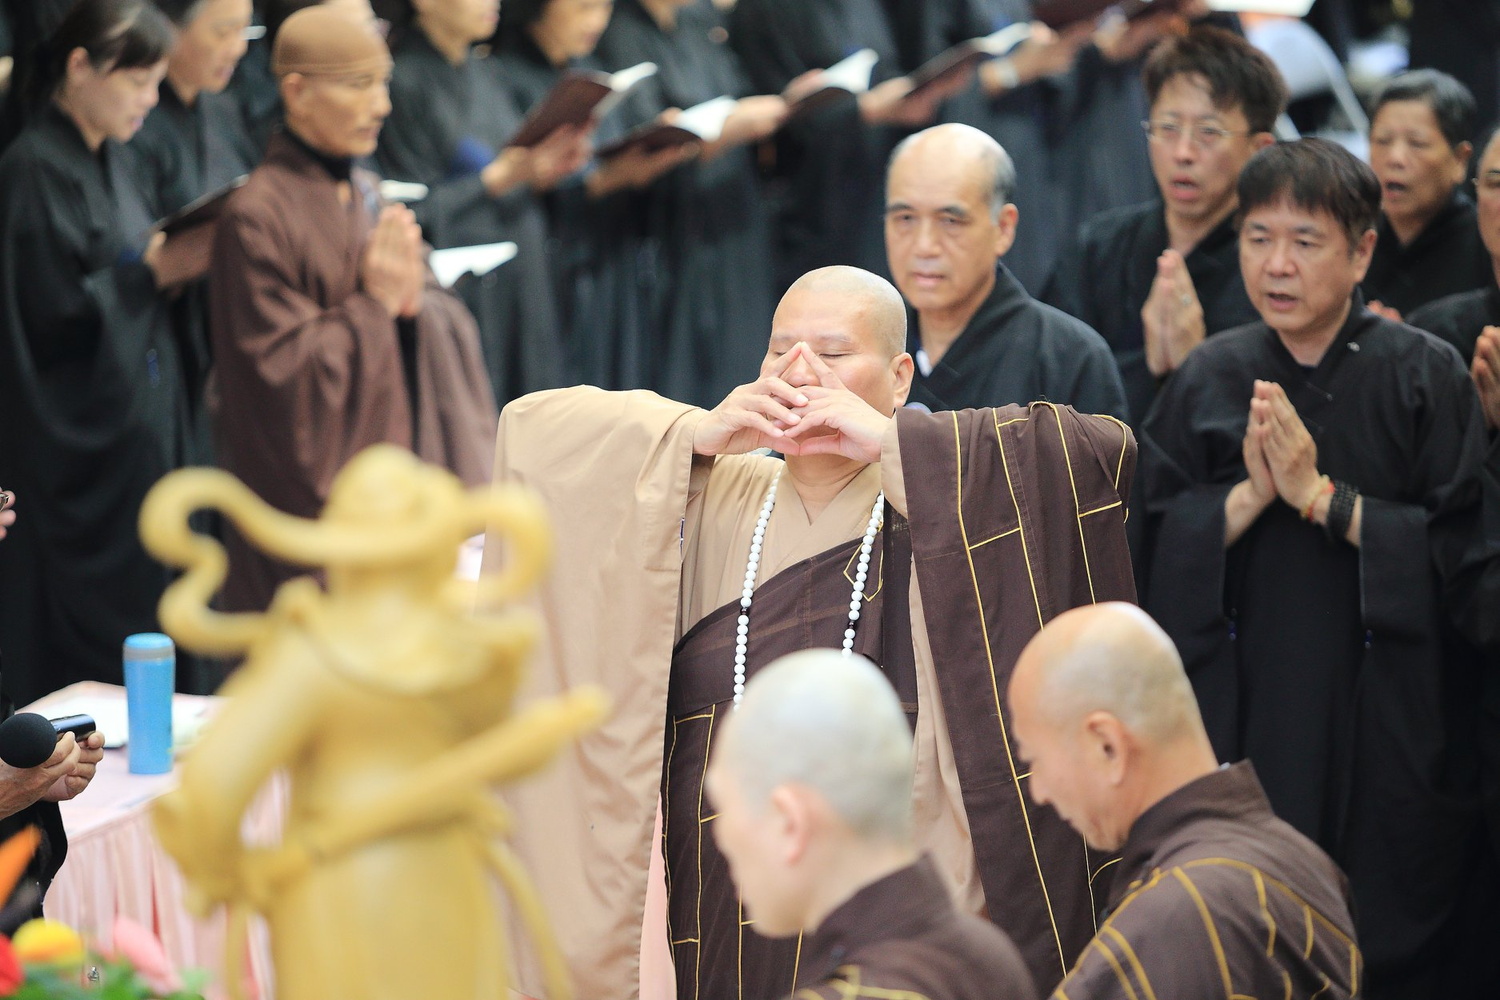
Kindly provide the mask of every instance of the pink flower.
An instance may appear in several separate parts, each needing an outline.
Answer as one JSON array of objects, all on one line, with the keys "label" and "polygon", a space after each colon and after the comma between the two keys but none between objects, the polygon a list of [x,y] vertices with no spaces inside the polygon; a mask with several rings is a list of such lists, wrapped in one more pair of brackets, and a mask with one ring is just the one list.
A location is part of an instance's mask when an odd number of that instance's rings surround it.
[{"label": "pink flower", "polygon": [[158,938],[146,928],[124,916],[118,916],[113,927],[113,947],[117,956],[128,961],[154,994],[163,996],[182,989],[182,982]]}]

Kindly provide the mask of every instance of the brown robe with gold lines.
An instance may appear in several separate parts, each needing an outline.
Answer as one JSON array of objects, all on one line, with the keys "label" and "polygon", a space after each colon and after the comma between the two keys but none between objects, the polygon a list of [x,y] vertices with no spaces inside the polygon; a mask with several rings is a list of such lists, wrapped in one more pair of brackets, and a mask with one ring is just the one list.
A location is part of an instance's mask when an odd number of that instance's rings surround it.
[{"label": "brown robe with gold lines", "polygon": [[[871,653],[917,701],[914,812],[919,841],[964,909],[989,914],[1015,940],[1040,987],[1053,986],[1093,932],[1095,859],[1050,808],[1033,807],[1007,737],[1001,695],[1018,651],[1043,622],[1078,603],[1134,597],[1122,521],[1135,455],[1133,437],[1120,421],[1039,405],[929,414],[902,409],[884,440],[881,463],[867,467],[811,523],[794,488],[781,489],[765,535],[756,600],[750,612],[750,671],[785,648],[840,645],[850,585],[844,572],[881,488],[889,508],[855,648]],[[582,997],[636,996],[642,923],[658,787],[666,780],[666,858],[673,863],[671,912],[679,997],[752,999],[759,984],[776,983],[765,995],[791,993],[798,967],[796,946],[741,970],[739,920],[699,920],[696,910],[698,845],[711,850],[711,812],[698,813],[694,789],[713,738],[703,711],[719,712],[732,683],[733,644],[714,629],[739,597],[754,521],[782,461],[756,454],[705,459],[692,454],[693,433],[704,411],[642,392],[607,393],[585,387],[533,394],[508,405],[501,416],[496,475],[538,489],[558,526],[558,559],[539,596],[546,633],[528,685],[537,696],[586,682],[605,685],[617,702],[614,716],[543,777],[505,792],[517,818],[513,844],[533,875]],[[702,897],[713,913],[736,912],[733,887],[707,857]],[[545,997],[527,945],[518,941],[521,991]],[[912,555],[905,588],[896,569],[906,518]],[[911,649],[893,649],[901,627],[909,628]]]},{"label": "brown robe with gold lines", "polygon": [[1037,992],[1014,944],[992,925],[955,907],[929,858],[924,859],[866,885],[833,910],[805,940],[803,948],[806,987],[800,988],[790,1000],[850,1000],[854,998],[916,1000],[1034,1000]]},{"label": "brown robe with gold lines", "polygon": [[1197,779],[1153,805],[1134,823],[1121,853],[1106,921],[1051,1000],[1197,1000],[1224,997],[1348,1000],[1363,987],[1363,959],[1355,941],[1347,879],[1314,843],[1274,815],[1250,762],[1241,762]]}]

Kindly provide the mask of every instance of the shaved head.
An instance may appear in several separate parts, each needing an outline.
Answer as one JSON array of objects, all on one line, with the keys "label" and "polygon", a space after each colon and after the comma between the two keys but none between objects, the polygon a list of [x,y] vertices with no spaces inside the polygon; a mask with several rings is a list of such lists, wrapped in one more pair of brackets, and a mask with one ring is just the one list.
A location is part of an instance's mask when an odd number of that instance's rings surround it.
[{"label": "shaved head", "polygon": [[775,787],[795,783],[817,792],[858,837],[902,843],[911,836],[912,736],[896,693],[879,669],[864,658],[829,649],[803,651],[780,658],[756,674],[747,685],[742,703],[730,717],[715,747],[714,766],[732,773],[750,808],[763,809]]},{"label": "shaved head", "polygon": [[954,170],[979,180],[993,220],[998,220],[1002,209],[1013,199],[1016,182],[1016,168],[1010,155],[992,136],[972,126],[960,123],[945,123],[928,128],[903,139],[892,152],[887,168],[888,196],[890,178],[903,168],[925,174],[937,170]]},{"label": "shaved head", "polygon": [[1017,753],[1029,764],[1028,793],[1038,804],[1051,804],[1095,849],[1118,850],[1135,822],[1149,807],[1182,786],[1213,771],[1218,764],[1202,725],[1195,697],[1172,641],[1148,615],[1132,604],[1110,603],[1075,608],[1055,618],[1026,645],[1013,672],[1007,692]]},{"label": "shaved head", "polygon": [[777,310],[778,317],[785,310],[809,299],[820,299],[838,308],[870,336],[887,361],[906,351],[907,313],[901,295],[892,284],[879,276],[859,268],[839,265],[822,268],[807,273],[795,281],[783,296]]},{"label": "shaved head", "polygon": [[1016,668],[1012,683],[1031,687],[1040,715],[1053,725],[1068,729],[1090,712],[1103,711],[1114,716],[1139,737],[1160,745],[1201,731],[1202,725],[1197,703],[1175,647],[1164,631],[1142,609],[1126,603],[1108,603],[1075,608],[1057,617],[1028,644]]}]

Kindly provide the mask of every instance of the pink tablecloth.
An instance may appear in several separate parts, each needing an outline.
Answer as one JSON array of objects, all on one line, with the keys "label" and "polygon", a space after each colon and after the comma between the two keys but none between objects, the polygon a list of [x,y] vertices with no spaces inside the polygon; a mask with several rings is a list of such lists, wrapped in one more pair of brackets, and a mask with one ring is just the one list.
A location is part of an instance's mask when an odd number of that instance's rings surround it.
[{"label": "pink tablecloth", "polygon": [[[213,996],[222,997],[224,929],[222,915],[205,920],[195,918],[184,909],[184,881],[174,862],[160,849],[150,828],[150,803],[176,784],[176,775],[136,775],[129,773],[126,750],[108,750],[95,778],[84,794],[60,807],[70,842],[67,859],[46,897],[46,915],[69,924],[91,941],[107,946],[115,916],[123,914],[156,931],[172,960],[181,967],[199,967],[211,972]],[[659,852],[653,852],[642,953],[640,1000],[672,1000],[675,989],[666,932],[664,879]],[[248,813],[244,834],[247,841],[265,843],[277,841],[284,817],[286,785],[279,775]],[[246,944],[247,996],[275,1000],[268,939],[263,925],[256,921]],[[25,709],[48,715],[48,706],[84,697],[124,701],[123,687],[84,681],[50,695]],[[215,699],[177,694],[179,703],[212,703]]]},{"label": "pink tablecloth", "polygon": [[[222,980],[224,936],[223,915],[204,920],[191,916],[183,906],[184,882],[174,862],[159,848],[150,826],[149,805],[176,783],[175,775],[135,775],[128,772],[126,750],[108,750],[91,786],[78,798],[60,806],[69,841],[67,860],[46,896],[46,915],[69,924],[90,940],[107,947],[115,916],[124,914],[158,933],[169,956],[180,966],[205,968],[216,985]],[[275,840],[284,816],[285,787],[278,777],[247,815],[245,836],[260,842]],[[268,942],[263,926],[256,923],[246,948],[247,995],[273,1000]],[[57,692],[27,708],[48,715],[47,706],[82,697],[124,701],[123,687],[84,681]],[[180,701],[209,703],[215,699],[176,695]]]}]

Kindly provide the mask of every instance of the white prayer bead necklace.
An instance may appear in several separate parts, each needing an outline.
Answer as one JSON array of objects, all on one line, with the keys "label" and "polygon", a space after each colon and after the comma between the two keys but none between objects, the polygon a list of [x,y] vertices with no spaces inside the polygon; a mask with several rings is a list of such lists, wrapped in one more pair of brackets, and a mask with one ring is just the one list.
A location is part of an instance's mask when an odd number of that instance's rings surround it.
[{"label": "white prayer bead necklace", "polygon": [[[733,703],[736,707],[741,703],[745,687],[749,615],[763,549],[764,537],[775,502],[779,481],[779,476],[769,488],[753,532],[744,579],[738,619],[734,670]],[[877,496],[861,544],[849,606],[848,624],[843,637],[842,651],[845,656],[852,654],[874,540],[882,524],[884,495],[882,490]]]}]

